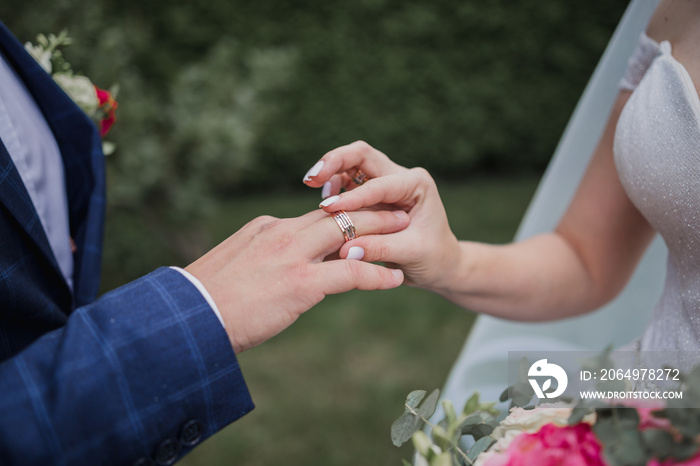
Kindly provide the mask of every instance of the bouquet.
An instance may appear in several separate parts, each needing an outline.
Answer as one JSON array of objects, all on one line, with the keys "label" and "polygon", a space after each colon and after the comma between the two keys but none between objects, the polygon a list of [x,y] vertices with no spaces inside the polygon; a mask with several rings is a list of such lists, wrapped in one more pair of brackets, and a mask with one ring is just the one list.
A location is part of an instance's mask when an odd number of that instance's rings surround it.
[{"label": "bouquet", "polygon": [[[500,396],[500,403],[480,401],[478,393],[471,395],[459,415],[449,400],[442,400],[444,419],[433,425],[428,419],[435,413],[439,398],[439,389],[429,395],[423,390],[411,392],[405,402],[405,413],[392,425],[392,441],[397,447],[411,439],[416,451],[416,466],[447,466],[470,465],[482,466],[531,465],[554,466],[558,465],[575,466],[593,465],[598,466],[700,466],[700,366],[687,373],[680,375],[679,398],[666,400],[580,400],[566,399],[538,405],[532,402],[534,393],[532,384],[522,380],[509,388]],[[426,424],[431,428],[430,436],[421,430]]]}]

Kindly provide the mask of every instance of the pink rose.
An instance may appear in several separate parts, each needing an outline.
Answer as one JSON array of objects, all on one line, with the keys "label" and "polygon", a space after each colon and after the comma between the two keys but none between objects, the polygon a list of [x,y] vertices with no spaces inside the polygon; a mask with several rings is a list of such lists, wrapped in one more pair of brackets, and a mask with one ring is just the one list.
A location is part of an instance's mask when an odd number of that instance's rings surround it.
[{"label": "pink rose", "polygon": [[529,466],[533,465],[544,466],[605,466],[601,453],[602,447],[587,423],[580,423],[574,426],[558,426],[554,424],[548,424],[544,426],[536,433],[524,433],[516,437],[505,452],[489,456],[484,466]]}]

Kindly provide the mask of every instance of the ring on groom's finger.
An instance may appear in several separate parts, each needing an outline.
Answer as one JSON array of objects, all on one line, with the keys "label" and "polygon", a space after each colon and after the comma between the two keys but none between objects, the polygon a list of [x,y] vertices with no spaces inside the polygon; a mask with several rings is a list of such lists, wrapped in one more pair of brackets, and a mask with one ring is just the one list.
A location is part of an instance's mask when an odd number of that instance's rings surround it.
[{"label": "ring on groom's finger", "polygon": [[333,218],[340,228],[346,242],[356,238],[358,236],[355,228],[350,218],[343,210],[339,210],[331,213],[330,214]]},{"label": "ring on groom's finger", "polygon": [[361,169],[357,169],[357,170],[351,178],[351,179],[356,185],[360,186],[370,179],[369,178]]}]

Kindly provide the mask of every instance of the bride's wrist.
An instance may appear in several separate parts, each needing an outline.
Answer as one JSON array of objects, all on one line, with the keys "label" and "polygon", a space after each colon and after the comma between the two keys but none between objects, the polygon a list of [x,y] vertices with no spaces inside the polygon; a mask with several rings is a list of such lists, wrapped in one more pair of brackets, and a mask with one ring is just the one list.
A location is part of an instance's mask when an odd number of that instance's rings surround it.
[{"label": "bride's wrist", "polygon": [[469,252],[469,243],[459,241],[453,237],[452,246],[446,249],[440,262],[441,264],[440,269],[437,273],[435,279],[423,288],[447,297],[456,293],[464,293],[467,284],[469,276],[473,267],[471,263]]}]

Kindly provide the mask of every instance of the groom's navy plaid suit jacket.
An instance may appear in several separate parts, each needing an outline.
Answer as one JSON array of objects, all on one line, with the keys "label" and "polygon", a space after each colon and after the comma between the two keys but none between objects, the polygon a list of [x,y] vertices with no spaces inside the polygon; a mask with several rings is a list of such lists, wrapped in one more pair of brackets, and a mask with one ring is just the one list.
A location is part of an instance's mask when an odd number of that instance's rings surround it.
[{"label": "groom's navy plaid suit jacket", "polygon": [[190,448],[252,409],[252,402],[227,337],[214,313],[194,286],[178,272],[165,267],[97,299],[104,209],[104,164],[100,139],[93,124],[24,50],[0,22],[0,49],[39,105],[59,145],[64,165],[69,208],[70,233],[76,244],[73,294],[64,281],[28,193],[4,145],[0,139],[0,465],[57,464],[171,464]]}]

